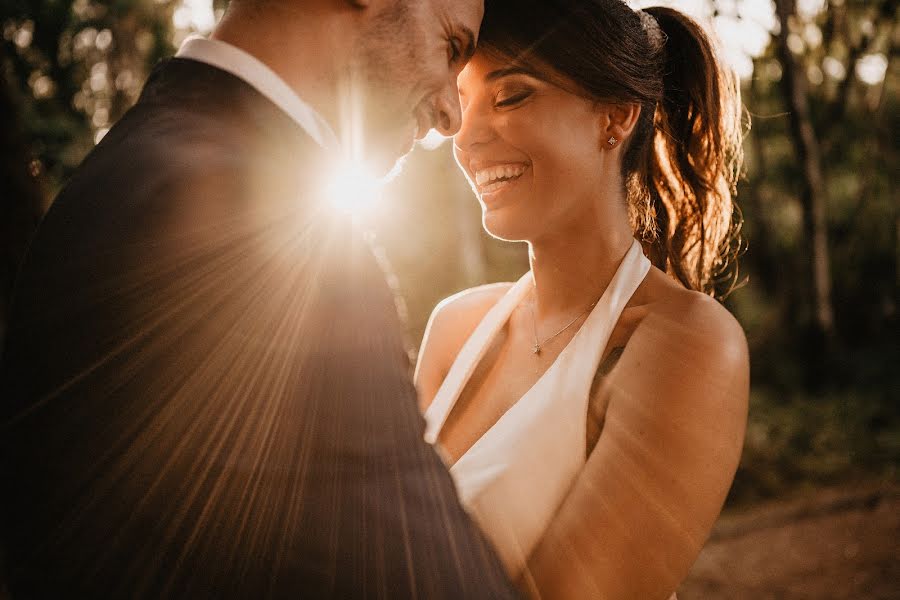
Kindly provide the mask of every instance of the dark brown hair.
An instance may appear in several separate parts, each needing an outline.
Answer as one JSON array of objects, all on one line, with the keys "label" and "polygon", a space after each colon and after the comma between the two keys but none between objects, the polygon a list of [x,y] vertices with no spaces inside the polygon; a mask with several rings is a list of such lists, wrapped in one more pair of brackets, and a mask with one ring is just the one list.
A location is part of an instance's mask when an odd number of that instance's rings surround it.
[{"label": "dark brown hair", "polygon": [[641,104],[642,111],[622,158],[622,172],[634,233],[643,240],[652,262],[689,288],[711,294],[731,288],[735,280],[740,224],[733,197],[741,160],[741,113],[739,88],[732,72],[722,68],[711,40],[698,23],[674,9],[656,7],[636,12],[621,0],[486,0],[478,50],[547,74],[548,80],[574,83],[576,92],[601,101]]}]

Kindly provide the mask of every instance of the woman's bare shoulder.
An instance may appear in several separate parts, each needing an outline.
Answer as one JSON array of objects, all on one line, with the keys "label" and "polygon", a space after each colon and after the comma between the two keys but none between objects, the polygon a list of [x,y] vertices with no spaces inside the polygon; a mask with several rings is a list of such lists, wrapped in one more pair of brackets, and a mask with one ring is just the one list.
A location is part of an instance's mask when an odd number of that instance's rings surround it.
[{"label": "woman's bare shoulder", "polygon": [[[664,342],[663,348],[680,348],[678,355],[692,357],[697,361],[736,367],[748,362],[747,342],[742,326],[726,307],[709,295],[683,288],[659,271],[657,280],[651,285],[641,312],[643,317],[633,332],[638,342],[652,337],[657,343]],[[659,358],[659,354],[646,344],[635,344],[635,350],[644,350],[652,352]]]},{"label": "woman's bare shoulder", "polygon": [[423,406],[427,406],[465,342],[486,314],[509,290],[514,283],[494,283],[475,287],[457,293],[441,301],[434,309],[429,319],[420,350],[415,377],[420,393]]},{"label": "woman's bare shoulder", "polygon": [[646,326],[654,328],[672,344],[676,343],[688,354],[711,365],[717,365],[724,368],[738,368],[749,362],[749,358],[746,337],[742,326],[723,304],[710,296],[699,292],[683,290],[674,299],[650,314],[655,317],[646,322]]},{"label": "woman's bare shoulder", "polygon": [[509,290],[513,284],[504,282],[482,285],[461,291],[441,301],[435,308],[430,318],[426,335],[426,342],[440,346],[443,354],[456,355],[463,344],[487,313]]},{"label": "woman's bare shoulder", "polygon": [[[663,401],[672,410],[718,419],[725,412],[733,416],[734,431],[738,431],[744,426],[749,393],[749,352],[744,331],[732,314],[719,302],[710,296],[657,280],[657,285],[644,294],[644,301],[639,308],[642,315],[610,375],[610,386],[647,406],[656,406]],[[664,413],[653,409],[656,414]]]},{"label": "woman's bare shoulder", "polygon": [[514,284],[509,282],[501,282],[482,285],[467,289],[446,298],[439,303],[433,311],[432,318],[449,319],[461,319],[468,320],[474,318],[480,321],[489,309],[504,296]]}]

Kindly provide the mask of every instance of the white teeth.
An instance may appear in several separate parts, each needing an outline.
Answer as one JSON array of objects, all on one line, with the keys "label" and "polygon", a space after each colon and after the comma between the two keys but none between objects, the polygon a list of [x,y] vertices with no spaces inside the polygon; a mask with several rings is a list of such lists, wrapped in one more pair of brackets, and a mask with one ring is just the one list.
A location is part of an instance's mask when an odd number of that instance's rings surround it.
[{"label": "white teeth", "polygon": [[478,186],[483,186],[500,179],[510,179],[520,177],[524,172],[527,166],[520,164],[509,164],[507,165],[499,165],[477,170],[475,173],[475,181]]}]

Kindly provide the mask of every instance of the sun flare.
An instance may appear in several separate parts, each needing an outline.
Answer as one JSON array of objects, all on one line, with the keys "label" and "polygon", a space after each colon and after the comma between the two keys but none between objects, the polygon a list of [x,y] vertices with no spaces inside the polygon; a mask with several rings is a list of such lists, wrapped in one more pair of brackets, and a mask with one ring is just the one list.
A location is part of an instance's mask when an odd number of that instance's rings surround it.
[{"label": "sun flare", "polygon": [[381,197],[384,180],[378,177],[363,162],[345,161],[336,165],[329,179],[326,189],[326,194],[331,205],[340,211],[357,215],[370,212],[378,203]]}]

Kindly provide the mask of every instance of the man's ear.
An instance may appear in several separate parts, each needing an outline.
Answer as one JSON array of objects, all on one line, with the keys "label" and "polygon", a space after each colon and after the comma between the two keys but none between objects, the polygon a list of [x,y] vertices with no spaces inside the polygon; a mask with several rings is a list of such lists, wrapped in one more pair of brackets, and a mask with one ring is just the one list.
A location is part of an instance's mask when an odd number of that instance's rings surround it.
[{"label": "man's ear", "polygon": [[604,104],[600,112],[600,147],[610,148],[618,146],[633,133],[641,113],[641,106],[636,103],[619,103],[615,104]]}]

